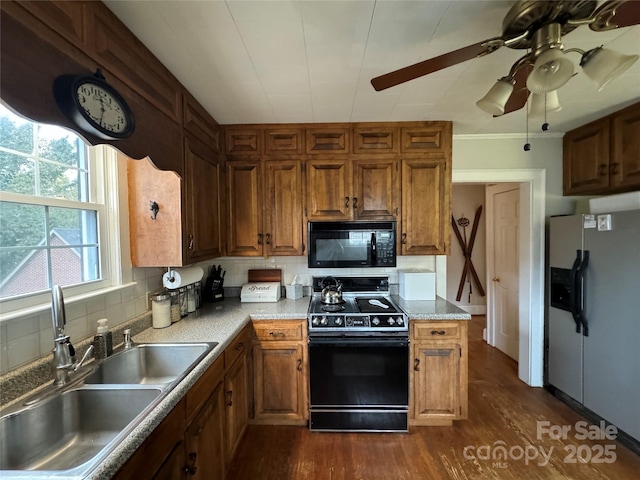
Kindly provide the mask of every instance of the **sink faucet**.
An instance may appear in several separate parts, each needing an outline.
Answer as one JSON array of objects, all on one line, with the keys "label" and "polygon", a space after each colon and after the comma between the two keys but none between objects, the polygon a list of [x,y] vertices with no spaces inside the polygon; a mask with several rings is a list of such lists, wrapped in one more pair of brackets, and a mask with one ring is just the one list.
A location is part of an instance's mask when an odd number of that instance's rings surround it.
[{"label": "sink faucet", "polygon": [[93,349],[93,345],[89,346],[79,363],[75,361],[75,351],[70,341],[70,336],[65,334],[64,328],[66,320],[62,290],[59,285],[54,285],[51,290],[52,294],[52,314],[54,345],[53,353],[54,383],[57,385],[64,385],[70,381],[69,372],[78,370],[89,357]]}]

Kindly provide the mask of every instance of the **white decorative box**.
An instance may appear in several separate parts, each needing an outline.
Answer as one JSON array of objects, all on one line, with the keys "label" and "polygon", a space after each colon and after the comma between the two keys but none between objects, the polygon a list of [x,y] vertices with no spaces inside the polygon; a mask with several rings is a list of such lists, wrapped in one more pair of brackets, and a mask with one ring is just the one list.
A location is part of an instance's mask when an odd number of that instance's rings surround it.
[{"label": "white decorative box", "polygon": [[436,273],[427,269],[403,269],[398,270],[399,280],[399,296],[406,300],[436,300],[436,295],[435,285],[436,279]]}]

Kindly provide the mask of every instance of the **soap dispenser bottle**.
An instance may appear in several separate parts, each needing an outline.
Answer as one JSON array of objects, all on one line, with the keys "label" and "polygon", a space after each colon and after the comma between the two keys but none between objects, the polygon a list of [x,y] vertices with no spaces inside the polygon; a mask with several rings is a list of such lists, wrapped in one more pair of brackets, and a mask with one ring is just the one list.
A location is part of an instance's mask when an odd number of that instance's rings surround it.
[{"label": "soap dispenser bottle", "polygon": [[94,359],[103,359],[109,356],[113,353],[113,339],[112,332],[108,330],[107,319],[105,318],[98,320],[97,332],[94,338],[93,344],[94,346]]}]

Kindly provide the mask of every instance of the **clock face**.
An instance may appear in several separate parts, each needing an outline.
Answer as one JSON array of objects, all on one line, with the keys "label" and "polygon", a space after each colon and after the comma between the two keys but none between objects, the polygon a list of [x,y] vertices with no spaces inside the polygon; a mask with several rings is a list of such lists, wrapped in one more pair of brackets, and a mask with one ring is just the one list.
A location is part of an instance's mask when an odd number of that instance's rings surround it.
[{"label": "clock face", "polygon": [[99,84],[89,82],[85,82],[78,85],[75,92],[76,98],[79,106],[84,112],[86,119],[106,132],[121,135],[125,134],[131,127],[126,105],[112,93]]}]

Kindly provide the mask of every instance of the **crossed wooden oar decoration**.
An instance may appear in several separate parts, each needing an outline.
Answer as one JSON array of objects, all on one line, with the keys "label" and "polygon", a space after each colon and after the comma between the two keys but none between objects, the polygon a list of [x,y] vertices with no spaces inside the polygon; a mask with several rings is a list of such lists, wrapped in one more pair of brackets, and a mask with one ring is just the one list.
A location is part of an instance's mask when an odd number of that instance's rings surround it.
[{"label": "crossed wooden oar decoration", "polygon": [[[476,271],[473,265],[471,257],[482,210],[482,205],[476,210],[469,242],[467,245],[466,228],[469,223],[468,219],[462,217],[459,222],[463,229],[464,239],[458,228],[458,224],[452,214],[451,219],[451,223],[457,239],[462,249],[465,258],[465,262],[458,290],[456,298],[456,301],[460,301],[467,276],[470,275],[473,279],[480,295],[484,297],[485,293]],[[471,283],[469,280],[469,296],[472,292]]]}]

